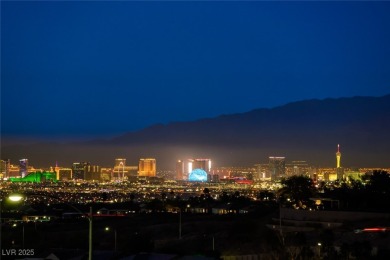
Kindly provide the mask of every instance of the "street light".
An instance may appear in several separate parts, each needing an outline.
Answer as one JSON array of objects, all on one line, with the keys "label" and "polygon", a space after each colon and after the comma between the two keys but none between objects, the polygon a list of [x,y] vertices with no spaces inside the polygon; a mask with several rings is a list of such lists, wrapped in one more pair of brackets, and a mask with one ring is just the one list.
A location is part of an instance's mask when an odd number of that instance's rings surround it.
[{"label": "street light", "polygon": [[[1,216],[2,210],[2,204],[3,200],[4,199],[0,198],[0,258],[1,260],[2,250],[2,214]],[[15,193],[14,195],[16,196],[10,196],[8,197],[12,202],[16,202],[21,200],[23,197],[19,195],[18,197]],[[23,231],[23,237],[24,235],[24,229]]]},{"label": "street light", "polygon": [[[114,252],[118,251],[117,250],[117,231],[115,227],[114,229]],[[105,227],[105,231],[109,232],[110,231],[110,227]]]},{"label": "street light", "polygon": [[8,196],[9,200],[11,200],[13,202],[18,202],[22,200],[23,198],[23,196],[19,194],[12,194]]},{"label": "street light", "polygon": [[318,247],[318,251],[319,257],[321,260],[321,246],[322,246],[321,242],[319,242],[317,243]]},{"label": "street light", "polygon": [[[88,256],[88,260],[92,260],[92,207],[90,207],[90,211],[88,215],[86,215],[79,209],[60,198],[55,196],[50,195],[34,194],[28,194],[28,196],[34,196],[52,198],[64,203],[83,215],[86,216],[89,222],[89,245]],[[17,202],[23,199],[25,196],[24,194],[20,194],[14,193],[15,194],[11,194],[8,196],[9,200],[14,201],[12,202]],[[0,223],[1,221],[1,214],[0,216]],[[0,207],[0,213],[1,211],[1,205]],[[1,236],[0,238],[0,242],[1,244]],[[0,249],[1,249],[1,245],[0,244]],[[0,228],[0,232],[1,234],[1,230]]]},{"label": "street light", "polygon": [[[24,224],[22,224],[22,249],[24,249],[25,239],[25,231]],[[17,224],[15,223],[11,226],[16,228],[17,226]]]}]

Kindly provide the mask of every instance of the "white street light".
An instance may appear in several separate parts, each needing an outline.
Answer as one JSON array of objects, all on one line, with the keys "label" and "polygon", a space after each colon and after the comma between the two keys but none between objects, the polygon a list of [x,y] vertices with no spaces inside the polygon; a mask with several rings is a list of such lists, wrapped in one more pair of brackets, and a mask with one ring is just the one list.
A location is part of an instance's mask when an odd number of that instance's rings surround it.
[{"label": "white street light", "polygon": [[[89,222],[89,245],[88,256],[88,260],[92,260],[92,207],[90,207],[90,213],[86,216]],[[28,196],[34,196],[51,198],[55,199],[64,203],[83,215],[86,215],[81,210],[74,206],[68,203],[62,199],[58,197],[50,195],[34,194],[28,194]],[[26,195],[14,193],[9,195],[7,198],[13,202],[18,202],[22,200],[25,196]],[[0,251],[1,249],[1,228],[0,230]],[[0,206],[0,224],[1,222],[1,205]],[[0,203],[1,204],[1,200]]]},{"label": "white street light", "polygon": [[[22,249],[24,249],[25,239],[25,231],[24,224],[22,224]],[[15,223],[11,226],[15,228],[17,227],[17,224]]]},{"label": "white street light", "polygon": [[318,251],[319,257],[321,260],[321,246],[322,246],[321,242],[318,242],[317,246],[318,244]]},{"label": "white street light", "polygon": [[[2,251],[2,215],[1,217],[2,205],[3,200],[1,197],[0,199],[0,254]],[[20,201],[23,197],[23,196],[17,194],[13,194],[8,197],[12,202],[16,202]],[[1,258],[1,253],[0,255],[0,260]]]},{"label": "white street light", "polygon": [[[117,231],[115,227],[114,229],[114,252],[118,251],[117,250]],[[109,232],[110,231],[110,227],[105,227],[105,231]]]},{"label": "white street light", "polygon": [[23,196],[19,194],[12,194],[8,196],[8,199],[12,201],[13,202],[18,202],[22,200],[23,198]]}]

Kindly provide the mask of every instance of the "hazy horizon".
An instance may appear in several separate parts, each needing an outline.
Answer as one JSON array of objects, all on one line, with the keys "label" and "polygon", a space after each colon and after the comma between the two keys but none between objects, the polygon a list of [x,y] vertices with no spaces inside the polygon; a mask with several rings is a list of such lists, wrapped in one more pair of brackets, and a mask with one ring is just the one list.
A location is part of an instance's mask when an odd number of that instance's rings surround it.
[{"label": "hazy horizon", "polygon": [[388,163],[387,157],[389,105],[390,95],[380,97],[359,97],[301,101],[289,103],[272,109],[254,109],[249,112],[228,115],[195,121],[158,125],[142,130],[121,135],[109,140],[105,139],[96,139],[92,141],[74,140],[59,142],[51,140],[26,140],[17,138],[15,143],[2,144],[2,159],[10,158],[14,161],[24,157],[30,159],[32,164],[45,166],[57,163],[62,166],[71,164],[76,161],[89,161],[94,164],[105,166],[113,164],[115,158],[126,158],[135,165],[139,158],[156,158],[161,169],[174,169],[175,160],[193,158],[211,158],[219,166],[249,166],[258,163],[266,163],[269,156],[285,156],[287,161],[306,161],[314,167],[334,167],[336,147],[340,143],[342,155],[342,165],[346,167],[386,167]]}]

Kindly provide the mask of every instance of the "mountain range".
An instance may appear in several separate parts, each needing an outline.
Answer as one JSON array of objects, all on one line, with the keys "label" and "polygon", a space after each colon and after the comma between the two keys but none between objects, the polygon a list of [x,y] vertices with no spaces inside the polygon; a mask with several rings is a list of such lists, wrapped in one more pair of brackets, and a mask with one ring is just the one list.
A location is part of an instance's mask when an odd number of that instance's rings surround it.
[{"label": "mountain range", "polygon": [[61,166],[70,166],[73,161],[89,161],[93,164],[112,167],[115,158],[127,158],[128,165],[136,165],[140,157],[156,157],[158,168],[174,170],[176,159],[199,158],[211,158],[216,166],[250,166],[257,163],[267,163],[269,156],[285,156],[287,162],[295,160],[304,160],[313,166],[334,167],[337,145],[340,144],[342,156],[341,158],[342,166],[349,167],[390,167],[390,95],[379,97],[357,97],[320,100],[316,99],[300,101],[269,109],[256,109],[244,113],[224,115],[188,122],[173,122],[165,125],[157,124],[138,131],[129,132],[111,139],[64,143],[44,142],[23,145],[19,144],[2,146],[2,159],[9,158],[14,162],[23,157],[29,158],[30,164],[41,166],[53,165],[57,160]]}]

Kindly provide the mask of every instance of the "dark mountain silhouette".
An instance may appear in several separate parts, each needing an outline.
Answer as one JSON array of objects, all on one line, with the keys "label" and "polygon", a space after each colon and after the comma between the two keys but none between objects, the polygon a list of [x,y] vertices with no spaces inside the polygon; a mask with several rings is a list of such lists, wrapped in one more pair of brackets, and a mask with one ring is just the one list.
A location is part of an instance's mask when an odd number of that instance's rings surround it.
[{"label": "dark mountain silhouette", "polygon": [[127,157],[130,162],[137,163],[139,157],[147,156],[156,157],[161,166],[173,169],[177,159],[184,159],[188,157],[211,157],[217,165],[242,165],[266,162],[269,155],[286,156],[288,160],[306,160],[313,165],[334,167],[336,147],[340,143],[342,155],[342,164],[347,167],[357,166],[378,167],[390,166],[390,94],[382,97],[359,97],[332,99],[299,101],[271,109],[256,109],[245,113],[226,115],[189,122],[175,122],[164,125],[160,124],[154,125],[139,131],[130,132],[109,140],[96,140],[88,142],[74,144],[37,144],[33,146],[9,146],[3,148],[3,155],[16,156],[17,150],[26,154],[20,154],[18,158],[30,156],[34,157],[33,151],[46,150],[45,154],[53,161],[61,159],[66,162],[87,160],[112,166],[115,157]]}]

